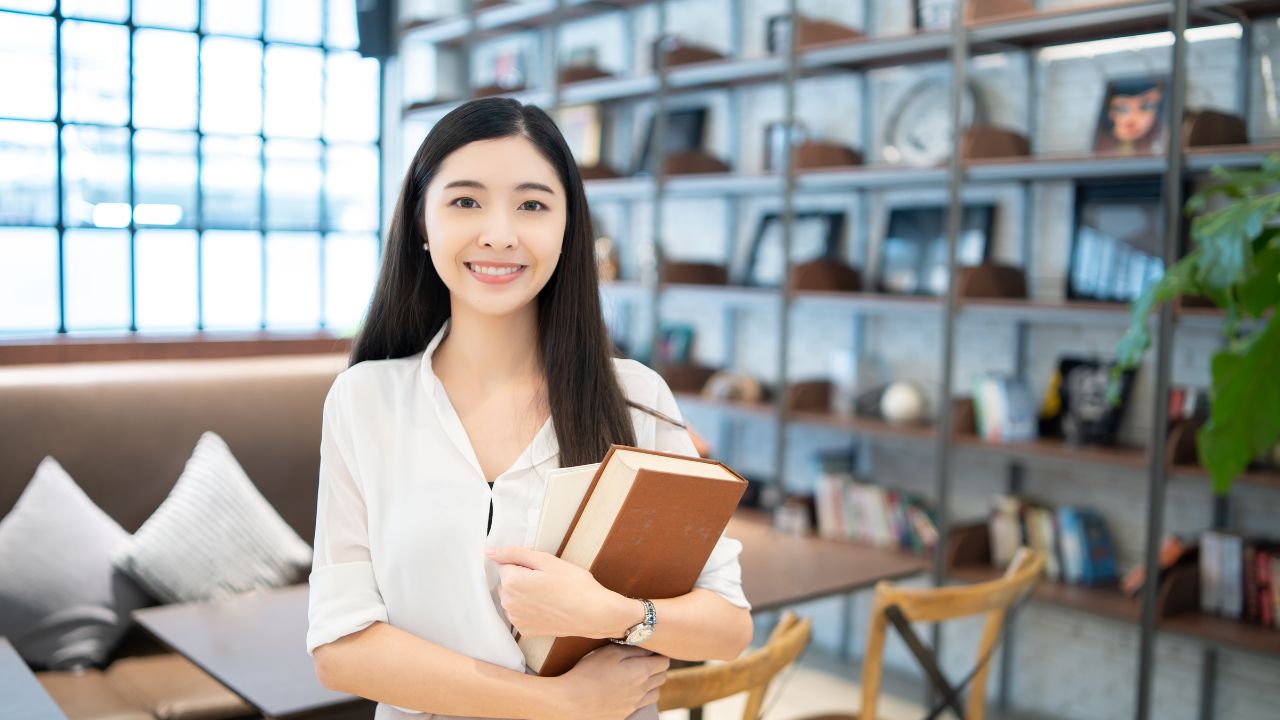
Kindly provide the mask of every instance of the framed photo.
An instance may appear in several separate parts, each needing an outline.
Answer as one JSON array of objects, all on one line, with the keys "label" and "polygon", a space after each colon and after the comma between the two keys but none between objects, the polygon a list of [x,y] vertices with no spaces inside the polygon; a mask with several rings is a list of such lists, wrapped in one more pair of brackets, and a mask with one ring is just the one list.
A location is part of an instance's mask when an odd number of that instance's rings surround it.
[{"label": "framed photo", "polygon": [[[665,130],[661,155],[701,149],[703,141],[707,112],[706,106],[674,110],[669,110],[666,115]],[[656,113],[650,116],[644,138],[642,149],[635,166],[635,174],[656,174],[660,155],[655,149],[654,142]]]},{"label": "framed photo", "polygon": [[1162,200],[1162,183],[1156,179],[1118,182],[1083,182],[1076,185],[1074,229],[1068,267],[1067,294],[1068,299],[1126,303],[1137,297],[1151,284],[1159,280],[1163,273],[1161,247],[1163,235]]},{"label": "framed photo", "polygon": [[919,31],[932,31],[949,29],[957,11],[958,0],[913,0],[912,6],[914,28]]},{"label": "framed photo", "polygon": [[1167,89],[1167,78],[1160,76],[1141,76],[1113,79],[1107,83],[1096,126],[1093,147],[1094,153],[1134,154],[1160,151],[1163,146],[1166,128],[1165,113]]},{"label": "framed photo", "polygon": [[527,64],[523,48],[509,48],[497,53],[494,58],[493,73],[493,86],[509,90],[520,89],[524,87],[527,74]]},{"label": "framed photo", "polygon": [[[762,287],[777,287],[782,285],[787,267],[783,254],[783,231],[782,216],[779,212],[761,215],[750,250],[745,273],[740,281],[743,285]],[[844,229],[845,212],[795,212],[792,228],[791,264],[798,264],[825,257],[838,257]]]},{"label": "framed photo", "polygon": [[659,364],[664,366],[685,365],[690,362],[692,355],[692,347],[695,330],[693,326],[685,324],[664,324],[660,330],[657,352],[657,360]]},{"label": "framed photo", "polygon": [[603,112],[600,104],[585,104],[561,107],[557,113],[561,132],[577,160],[579,166],[595,166],[601,164],[603,140]]},{"label": "framed photo", "polygon": [[[946,212],[944,206],[901,206],[890,210],[885,237],[881,247],[878,270],[875,274],[877,291],[894,294],[942,296],[947,292],[949,285],[947,261]],[[973,204],[965,206],[960,230],[957,240],[957,265],[962,266],[978,265],[987,259],[995,212],[994,204]]]}]

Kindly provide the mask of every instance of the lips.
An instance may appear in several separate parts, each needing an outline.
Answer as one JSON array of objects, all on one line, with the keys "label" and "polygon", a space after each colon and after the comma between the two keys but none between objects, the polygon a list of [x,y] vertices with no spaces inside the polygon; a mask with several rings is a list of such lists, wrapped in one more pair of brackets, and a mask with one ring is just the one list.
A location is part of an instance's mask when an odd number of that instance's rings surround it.
[{"label": "lips", "polygon": [[482,282],[490,284],[510,282],[523,274],[528,266],[512,263],[469,262],[464,264],[472,276]]}]

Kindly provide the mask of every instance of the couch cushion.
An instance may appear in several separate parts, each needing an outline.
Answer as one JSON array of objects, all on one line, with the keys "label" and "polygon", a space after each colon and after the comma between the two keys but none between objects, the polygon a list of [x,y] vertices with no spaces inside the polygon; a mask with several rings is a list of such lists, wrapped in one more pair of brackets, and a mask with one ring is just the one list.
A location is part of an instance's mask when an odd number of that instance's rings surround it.
[{"label": "couch cushion", "polygon": [[92,669],[81,671],[53,671],[38,673],[36,678],[70,720],[154,720],[150,712],[125,698],[114,688],[101,671]]},{"label": "couch cushion", "polygon": [[128,627],[130,611],[143,606],[149,601],[136,584],[112,567],[112,552],[125,544],[129,535],[97,506],[52,457],[45,457],[10,513],[0,520],[0,628],[0,636],[7,636],[18,652],[29,664],[57,670],[102,663]]},{"label": "couch cushion", "polygon": [[174,654],[122,659],[111,665],[106,672],[107,678],[124,697],[149,710],[160,720],[221,720],[241,717],[252,714],[252,708],[229,690],[182,656]]},{"label": "couch cushion", "polygon": [[299,580],[311,562],[311,547],[290,528],[258,491],[217,433],[204,432],[177,482],[167,498],[116,555],[116,565],[139,581],[146,590],[165,602],[201,601],[255,589],[288,585]]}]

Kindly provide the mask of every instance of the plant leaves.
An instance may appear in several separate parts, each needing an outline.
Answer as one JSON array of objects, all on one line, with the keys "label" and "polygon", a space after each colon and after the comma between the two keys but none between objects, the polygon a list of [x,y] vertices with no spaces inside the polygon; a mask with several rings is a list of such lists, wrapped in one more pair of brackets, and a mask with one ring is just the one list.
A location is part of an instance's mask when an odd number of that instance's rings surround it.
[{"label": "plant leaves", "polygon": [[1237,296],[1242,308],[1253,317],[1260,318],[1269,309],[1280,303],[1280,246],[1266,248],[1254,257],[1254,272],[1238,289]]},{"label": "plant leaves", "polygon": [[1196,280],[1208,288],[1227,291],[1231,286],[1245,281],[1252,270],[1253,239],[1262,233],[1266,220],[1280,209],[1280,195],[1269,195],[1240,200],[1213,212],[1196,218],[1192,225],[1192,235],[1202,253]]},{"label": "plant leaves", "polygon": [[1280,439],[1280,375],[1274,366],[1280,355],[1280,313],[1238,347],[1216,353],[1212,362],[1213,394],[1210,419],[1197,434],[1199,460],[1210,472],[1215,493],[1224,494],[1229,490],[1231,481],[1245,469],[1252,458],[1269,449]]}]

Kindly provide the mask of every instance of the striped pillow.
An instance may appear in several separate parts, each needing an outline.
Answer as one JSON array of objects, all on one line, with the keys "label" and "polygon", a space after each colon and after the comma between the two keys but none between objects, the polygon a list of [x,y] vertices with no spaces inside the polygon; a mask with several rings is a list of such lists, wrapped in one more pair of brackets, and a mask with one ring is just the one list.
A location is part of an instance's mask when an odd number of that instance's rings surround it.
[{"label": "striped pillow", "polygon": [[252,483],[221,438],[211,431],[202,435],[175,486],[158,508],[114,557],[115,566],[130,575],[157,598],[165,602],[200,601],[256,589],[282,586],[298,581],[311,562],[311,547],[281,518]]}]

